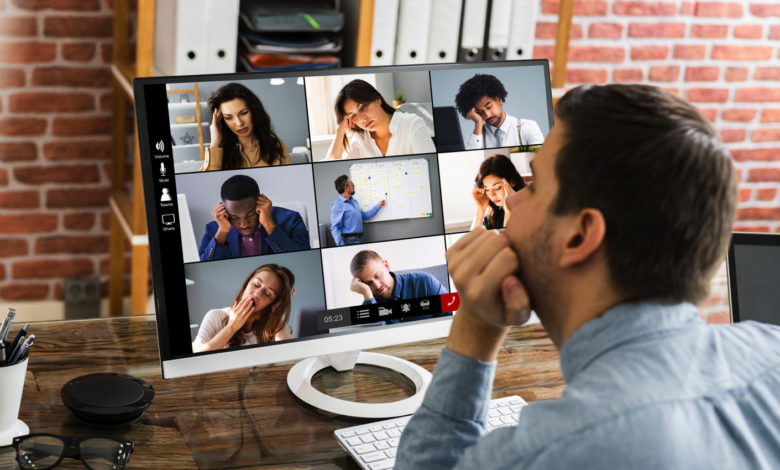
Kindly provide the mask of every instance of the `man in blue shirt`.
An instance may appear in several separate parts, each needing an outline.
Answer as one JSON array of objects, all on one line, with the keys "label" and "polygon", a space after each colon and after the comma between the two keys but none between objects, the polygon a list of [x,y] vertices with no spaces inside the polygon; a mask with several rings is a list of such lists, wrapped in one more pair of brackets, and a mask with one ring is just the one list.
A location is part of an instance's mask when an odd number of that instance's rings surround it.
[{"label": "man in blue shirt", "polygon": [[341,175],[335,181],[335,186],[339,196],[332,204],[330,209],[331,227],[331,232],[337,246],[356,244],[362,243],[363,227],[363,221],[370,219],[385,205],[385,200],[381,200],[377,205],[365,212],[361,208],[357,200],[353,197],[355,193],[355,185],[347,175]]},{"label": "man in blue shirt", "polygon": [[[736,178],[731,160],[710,124],[690,104],[658,88],[641,85],[612,85],[574,88],[556,104],[557,123],[532,163],[533,183],[506,200],[513,216],[503,234],[478,227],[450,248],[447,255],[449,269],[462,300],[426,396],[402,435],[395,468],[524,468],[541,469],[564,468],[780,468],[780,327],[747,322],[736,325],[708,325],[699,318],[695,304],[706,297],[712,275],[723,260],[736,210]],[[518,427],[499,429],[483,437],[497,354],[509,326],[526,323],[533,308],[559,352],[567,387],[560,399],[531,403],[521,410]]]},{"label": "man in blue shirt", "polygon": [[199,248],[200,261],[206,261],[310,249],[309,235],[303,220],[298,212],[274,206],[268,197],[260,193],[258,184],[252,177],[239,174],[228,178],[221,187],[221,200],[212,211],[214,221],[207,223]]},{"label": "man in blue shirt", "polygon": [[391,273],[388,261],[372,250],[362,250],[355,255],[350,264],[350,270],[353,276],[350,289],[363,297],[363,305],[444,294],[449,291],[431,274],[425,272]]}]

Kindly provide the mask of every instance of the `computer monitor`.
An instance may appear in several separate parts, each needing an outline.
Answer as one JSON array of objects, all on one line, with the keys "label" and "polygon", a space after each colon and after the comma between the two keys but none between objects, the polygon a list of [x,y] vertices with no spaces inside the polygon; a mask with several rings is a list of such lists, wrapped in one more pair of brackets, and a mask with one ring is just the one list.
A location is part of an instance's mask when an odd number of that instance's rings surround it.
[{"label": "computer monitor", "polygon": [[[140,78],[134,81],[135,99],[163,377],[170,378],[307,358],[291,370],[287,383],[299,398],[332,413],[367,417],[386,417],[410,413],[418,405],[430,374],[419,366],[387,356],[357,352],[367,349],[446,336],[459,300],[447,273],[445,250],[474,223],[484,222],[475,216],[474,189],[476,176],[486,159],[507,158],[519,166],[511,149],[523,144],[518,122],[546,136],[553,122],[548,62],[544,59],[490,63],[379,67],[319,71]],[[310,386],[311,374],[328,365],[340,370],[352,368],[356,361],[397,369],[414,381],[419,394],[394,404],[354,404],[325,396]],[[496,126],[509,121],[507,142],[485,139],[473,150],[448,153],[436,148],[436,134],[442,132],[433,109],[454,106],[463,88],[473,90],[460,97]],[[503,192],[480,187],[485,222],[503,203]],[[460,115],[448,125],[460,127],[465,142],[474,131],[474,122]],[[472,93],[480,80],[491,80],[491,105]],[[388,103],[401,91],[408,102],[396,110]],[[500,178],[518,180],[518,170]]]},{"label": "computer monitor", "polygon": [[780,255],[780,234],[734,232],[732,236],[728,254],[728,269],[729,293],[732,321],[735,322],[751,320],[771,324],[780,325]]}]

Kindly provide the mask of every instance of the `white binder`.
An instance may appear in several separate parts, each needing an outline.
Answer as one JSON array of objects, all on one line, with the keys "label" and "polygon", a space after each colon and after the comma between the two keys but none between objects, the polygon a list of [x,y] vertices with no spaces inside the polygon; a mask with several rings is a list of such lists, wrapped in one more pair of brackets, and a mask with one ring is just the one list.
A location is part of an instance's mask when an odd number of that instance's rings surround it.
[{"label": "white binder", "polygon": [[206,73],[228,73],[235,72],[238,36],[239,0],[206,0],[207,4],[206,20],[206,30],[200,33],[206,35],[207,41]]},{"label": "white binder", "polygon": [[155,68],[164,74],[171,75],[202,74],[206,72],[207,31],[206,0],[169,0],[156,2],[155,39]]},{"label": "white binder", "polygon": [[492,0],[491,12],[488,33],[488,42],[485,56],[485,60],[505,60],[509,43],[510,29],[510,22],[512,19],[513,0]]},{"label": "white binder", "polygon": [[467,62],[480,61],[483,57],[488,0],[464,0],[461,42],[459,51],[458,60]]},{"label": "white binder", "polygon": [[428,48],[429,29],[432,5],[432,0],[401,0],[399,14],[395,59],[395,64],[409,64],[426,63]]},{"label": "white binder", "polygon": [[395,54],[396,32],[398,20],[399,0],[375,0],[374,5],[374,11],[371,40],[371,52],[370,65],[392,65],[395,58]]},{"label": "white binder", "polygon": [[509,44],[507,50],[506,59],[512,60],[519,59],[528,59],[532,58],[533,52],[533,46],[538,9],[538,0],[513,0],[512,15],[511,23],[512,27],[509,36]]},{"label": "white binder", "polygon": [[456,62],[458,50],[458,39],[461,20],[462,4],[462,0],[434,0],[431,11],[429,31],[427,61],[430,63]]}]

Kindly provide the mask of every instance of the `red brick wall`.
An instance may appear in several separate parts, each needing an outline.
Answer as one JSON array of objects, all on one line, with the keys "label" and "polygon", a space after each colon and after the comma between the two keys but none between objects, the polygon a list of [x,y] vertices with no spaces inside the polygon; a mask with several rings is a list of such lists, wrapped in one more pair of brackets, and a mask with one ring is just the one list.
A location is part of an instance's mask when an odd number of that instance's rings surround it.
[{"label": "red brick wall", "polygon": [[108,251],[108,172],[111,151],[110,68],[112,13],[109,2],[104,0],[0,0],[0,298],[6,300],[61,299],[61,284],[64,277],[103,274]]},{"label": "red brick wall", "polygon": [[[715,126],[734,157],[740,180],[736,230],[780,233],[780,2],[776,0],[712,1],[668,1],[576,0],[570,45],[567,87],[583,83],[642,82],[667,88],[694,103]],[[552,59],[558,0],[542,0],[534,56]],[[711,298],[702,305],[704,316],[713,321],[728,320],[728,309],[725,271],[723,267],[714,280]]]}]

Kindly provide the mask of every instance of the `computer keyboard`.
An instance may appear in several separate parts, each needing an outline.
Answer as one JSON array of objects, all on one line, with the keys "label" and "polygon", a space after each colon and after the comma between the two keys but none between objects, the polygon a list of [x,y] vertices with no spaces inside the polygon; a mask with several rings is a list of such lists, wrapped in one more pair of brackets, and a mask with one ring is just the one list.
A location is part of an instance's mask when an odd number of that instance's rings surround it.
[{"label": "computer keyboard", "polygon": [[[364,470],[384,470],[393,468],[397,449],[401,434],[412,415],[363,424],[334,431],[336,439],[349,455],[353,457]],[[520,396],[508,396],[501,398],[490,400],[486,427],[488,432],[501,427],[513,426],[517,424],[521,408],[527,404]]]}]

